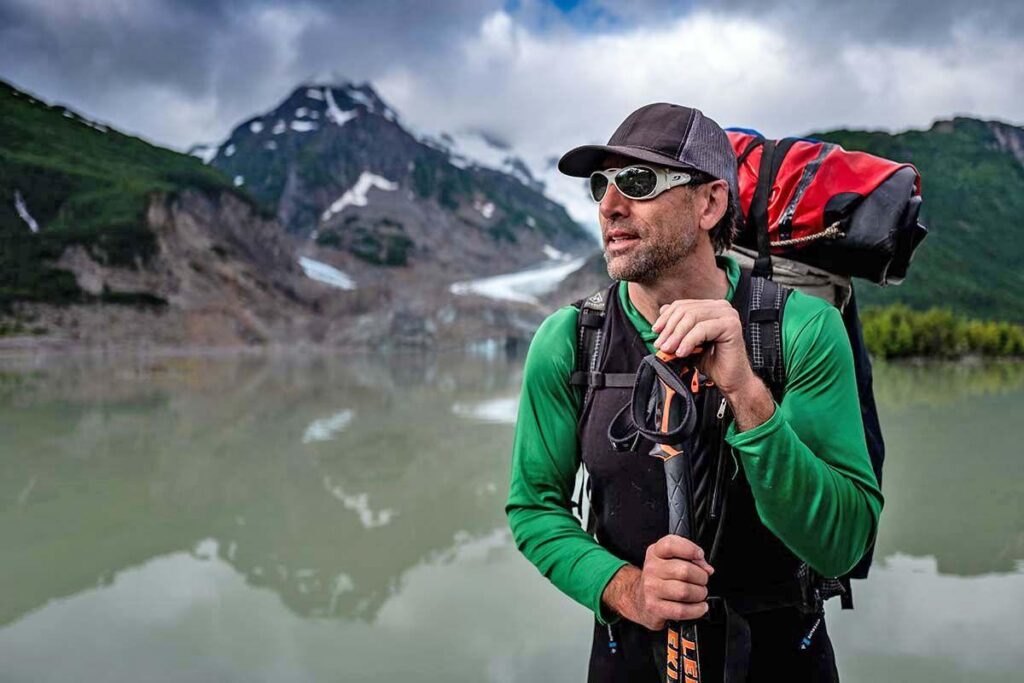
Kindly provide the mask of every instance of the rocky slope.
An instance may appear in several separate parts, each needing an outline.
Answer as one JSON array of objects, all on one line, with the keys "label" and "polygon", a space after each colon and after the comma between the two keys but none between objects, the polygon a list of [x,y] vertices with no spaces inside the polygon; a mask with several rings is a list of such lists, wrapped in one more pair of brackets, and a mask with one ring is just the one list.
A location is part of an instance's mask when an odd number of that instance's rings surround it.
[{"label": "rocky slope", "polygon": [[[395,182],[374,174],[390,172],[387,164],[350,175],[327,154],[317,164],[291,167],[291,177],[303,179],[311,167],[342,173],[319,189],[301,186],[325,200],[337,191],[343,200],[321,208],[312,227],[302,224],[301,191],[282,203],[283,226],[267,208],[268,195],[253,191],[273,183],[245,185],[189,156],[150,145],[62,107],[50,106],[5,83],[0,88],[0,346],[207,346],[320,344],[349,347],[392,345],[457,346],[473,339],[523,337],[536,327],[544,311],[536,302],[498,301],[481,295],[453,296],[452,281],[541,261],[557,251],[549,242],[572,248],[587,242],[559,208],[515,177],[494,169],[465,169],[451,163],[445,153],[418,142],[401,129],[388,129],[392,118],[382,104],[366,104],[350,116],[368,119],[350,129],[369,150],[377,133],[426,160]],[[347,158],[378,158],[350,145]],[[332,131],[321,138],[328,146],[345,142]],[[404,190],[386,188],[419,179],[424,183]],[[524,223],[512,231],[509,215],[515,210]],[[303,142],[276,136],[282,147]],[[399,201],[378,201],[396,194]]]},{"label": "rocky slope", "polygon": [[273,342],[300,333],[327,287],[310,281],[298,266],[293,246],[274,219],[224,177],[190,157],[147,144],[61,107],[48,105],[10,85],[0,82],[0,334],[10,346],[13,336],[29,342],[109,344],[226,345]]}]

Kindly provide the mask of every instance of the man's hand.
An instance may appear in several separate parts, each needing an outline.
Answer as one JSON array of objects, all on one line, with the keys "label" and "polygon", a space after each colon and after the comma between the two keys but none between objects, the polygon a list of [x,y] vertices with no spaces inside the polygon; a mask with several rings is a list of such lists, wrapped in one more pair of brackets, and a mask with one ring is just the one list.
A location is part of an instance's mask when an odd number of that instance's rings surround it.
[{"label": "man's hand", "polygon": [[652,326],[653,331],[660,333],[653,345],[660,350],[681,357],[689,356],[698,347],[704,347],[705,351],[699,363],[700,369],[712,379],[727,396],[757,378],[749,365],[739,314],[727,300],[693,299],[681,299],[661,307],[659,316]]},{"label": "man's hand", "polygon": [[739,315],[727,300],[683,299],[661,307],[659,316],[651,328],[660,335],[653,345],[660,350],[683,358],[692,354],[696,348],[703,346],[704,350],[697,362],[698,368],[715,383],[732,406],[738,428],[742,431],[748,430],[770,419],[774,411],[774,402],[769,391],[750,366]]},{"label": "man's hand", "polygon": [[655,631],[663,629],[668,621],[693,620],[707,613],[707,582],[714,569],[705,561],[703,550],[692,542],[678,535],[667,535],[648,547],[642,571],[631,565],[625,566],[616,573],[605,589],[601,599],[622,617]]}]

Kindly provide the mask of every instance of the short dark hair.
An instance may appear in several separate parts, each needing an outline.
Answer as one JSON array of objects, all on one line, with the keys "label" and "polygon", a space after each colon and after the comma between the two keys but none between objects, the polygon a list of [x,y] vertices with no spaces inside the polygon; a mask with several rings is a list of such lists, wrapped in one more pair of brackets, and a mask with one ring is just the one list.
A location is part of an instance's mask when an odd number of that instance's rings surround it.
[{"label": "short dark hair", "polygon": [[[738,199],[733,197],[730,189],[725,212],[718,222],[709,232],[709,236],[716,254],[722,253],[731,247],[734,239],[740,228],[742,217],[738,207]],[[694,180],[686,186],[693,188],[712,182],[719,179],[702,172],[694,172]]]}]

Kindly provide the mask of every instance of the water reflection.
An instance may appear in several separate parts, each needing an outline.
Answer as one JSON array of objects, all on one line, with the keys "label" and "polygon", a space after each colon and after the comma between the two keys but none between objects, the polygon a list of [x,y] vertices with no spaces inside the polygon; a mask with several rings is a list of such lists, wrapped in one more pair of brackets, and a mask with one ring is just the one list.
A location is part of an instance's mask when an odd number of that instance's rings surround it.
[{"label": "water reflection", "polygon": [[946,406],[980,396],[1014,394],[1024,389],[1024,363],[1017,361],[986,360],[957,362],[927,361],[908,363],[894,363],[876,362],[874,369],[876,400],[881,407],[896,410],[915,405]]},{"label": "water reflection", "polygon": [[0,501],[0,539],[17,553],[5,553],[0,565],[2,585],[22,587],[0,604],[0,623],[7,623],[51,599],[109,581],[117,572],[163,554],[192,549],[202,539],[213,539],[218,555],[255,585],[273,588],[297,614],[372,617],[408,568],[447,551],[459,540],[487,535],[505,522],[501,514],[511,433],[484,420],[461,419],[456,415],[515,391],[519,380],[518,362],[442,356],[433,358],[377,358],[167,359],[125,366],[62,364],[29,374],[6,374],[7,407],[0,412]]},{"label": "water reflection", "polygon": [[886,504],[878,541],[878,557],[900,552],[913,556],[935,556],[940,573],[966,575],[1015,570],[1017,560],[1024,558],[1024,479],[1020,462],[1024,407],[1024,364],[995,363],[986,365],[934,364],[919,366],[882,366],[876,374],[877,396],[887,451],[883,483]]},{"label": "water reflection", "polygon": [[[44,362],[5,360],[0,381],[0,584],[0,627],[0,657],[11,680],[63,680],[94,676],[114,680],[181,680],[174,663],[188,662],[195,679],[335,680],[342,669],[352,681],[423,674],[419,662],[438,667],[427,680],[581,680],[589,641],[589,614],[556,592],[514,551],[502,511],[522,360],[498,353],[487,355],[297,357],[68,358]],[[1024,404],[1024,365],[880,365],[876,372],[879,406],[888,444],[884,512],[872,578],[856,588],[857,611],[831,616],[845,680],[1009,680],[1024,660],[1012,640],[1024,625],[1019,606],[1024,595],[1024,486],[1018,465]],[[970,641],[971,654],[951,660],[949,643]],[[107,670],[110,661],[122,661],[120,673]],[[410,658],[393,656],[396,641]]]}]

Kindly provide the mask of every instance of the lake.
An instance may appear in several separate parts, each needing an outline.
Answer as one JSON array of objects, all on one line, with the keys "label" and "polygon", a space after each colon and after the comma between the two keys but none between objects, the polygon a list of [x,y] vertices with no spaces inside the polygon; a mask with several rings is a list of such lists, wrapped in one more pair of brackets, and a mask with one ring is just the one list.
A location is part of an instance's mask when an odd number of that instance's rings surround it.
[{"label": "lake", "polygon": [[[9,358],[0,361],[0,679],[4,681],[394,681],[577,681],[585,678],[592,615],[556,591],[514,548],[502,513],[522,359],[483,345],[474,352],[430,355],[242,355]],[[844,681],[1020,681],[1024,664],[1024,446],[1024,364],[936,364],[876,366],[876,390],[888,451],[883,487],[886,500],[871,579],[855,584],[855,611],[829,604],[829,622]]]}]

